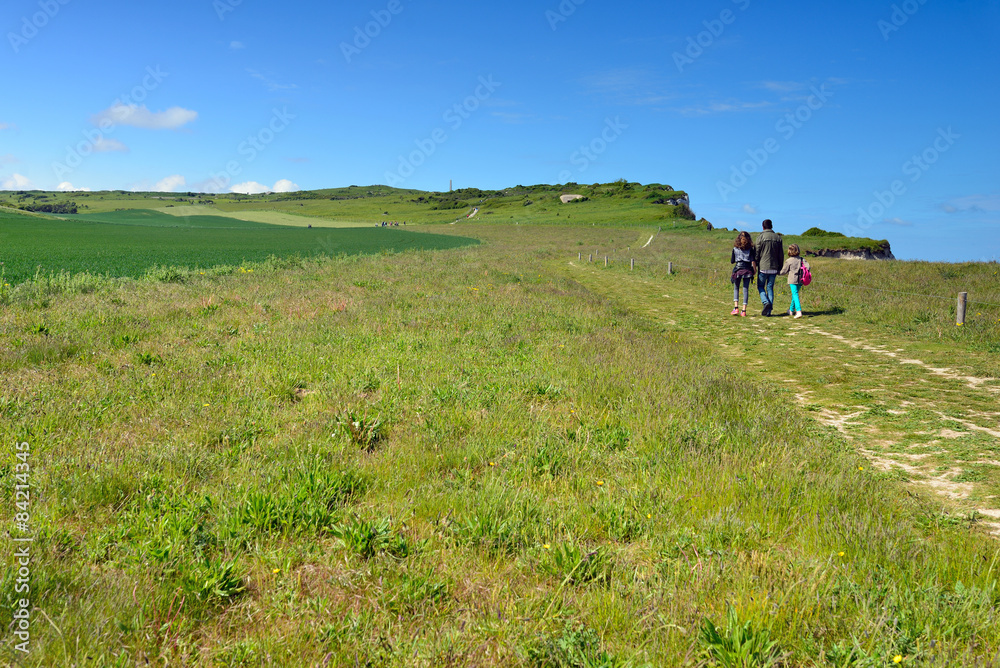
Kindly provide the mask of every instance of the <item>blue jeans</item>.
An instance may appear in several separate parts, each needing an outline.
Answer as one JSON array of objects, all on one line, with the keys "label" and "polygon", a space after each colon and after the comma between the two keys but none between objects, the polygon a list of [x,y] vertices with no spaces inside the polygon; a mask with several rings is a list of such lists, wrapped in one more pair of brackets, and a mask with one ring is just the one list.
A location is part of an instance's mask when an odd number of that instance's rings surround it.
[{"label": "blue jeans", "polygon": [[768,274],[758,273],[757,282],[757,287],[760,294],[762,305],[773,305],[774,301],[774,286],[777,274]]},{"label": "blue jeans", "polygon": [[738,303],[741,287],[742,285],[743,303],[745,307],[748,302],[749,292],[749,288],[751,277],[747,276],[736,280],[734,284],[734,302]]}]

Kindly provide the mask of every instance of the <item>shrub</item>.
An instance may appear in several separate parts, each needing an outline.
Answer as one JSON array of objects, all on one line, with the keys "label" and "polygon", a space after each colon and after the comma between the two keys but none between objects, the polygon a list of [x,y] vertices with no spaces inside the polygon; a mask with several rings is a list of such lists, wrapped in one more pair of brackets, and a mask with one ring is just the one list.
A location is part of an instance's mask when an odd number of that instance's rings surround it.
[{"label": "shrub", "polygon": [[801,236],[806,237],[837,237],[846,238],[846,235],[836,232],[829,232],[817,227],[813,227],[803,232]]}]

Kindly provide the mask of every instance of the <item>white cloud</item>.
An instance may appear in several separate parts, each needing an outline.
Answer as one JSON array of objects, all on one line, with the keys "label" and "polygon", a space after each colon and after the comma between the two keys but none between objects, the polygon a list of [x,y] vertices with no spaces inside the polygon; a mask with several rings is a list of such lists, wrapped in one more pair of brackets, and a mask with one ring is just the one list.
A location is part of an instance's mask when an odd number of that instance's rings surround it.
[{"label": "white cloud", "polygon": [[107,109],[95,115],[92,119],[93,124],[99,126],[107,121],[114,125],[130,126],[147,129],[177,129],[195,120],[198,116],[197,112],[177,107],[173,107],[161,112],[152,112],[144,105],[140,106],[132,104],[128,105],[117,103]]},{"label": "white cloud", "polygon": [[63,192],[90,192],[92,189],[85,187],[77,187],[73,186],[70,182],[62,182],[57,186],[57,190]]},{"label": "white cloud", "polygon": [[238,50],[243,49],[246,47],[245,46],[242,42],[238,41],[232,41],[230,44],[230,49],[233,50]]},{"label": "white cloud", "polygon": [[8,129],[10,129],[12,126],[6,123],[0,122],[0,131]]},{"label": "white cloud", "polygon": [[254,195],[253,194],[296,192],[300,190],[299,186],[291,181],[286,179],[279,179],[271,189],[258,182],[250,181],[234,185],[230,188],[230,192],[235,193]]},{"label": "white cloud", "polygon": [[18,158],[17,158],[11,154],[6,154],[4,155],[0,155],[0,165],[5,164],[15,163],[19,162]]},{"label": "white cloud", "polygon": [[883,223],[899,226],[909,227],[913,225],[911,222],[903,220],[897,217],[895,217],[890,219],[890,218],[883,219]]},{"label": "white cloud", "polygon": [[291,181],[286,179],[281,179],[276,182],[273,189],[274,192],[279,193],[296,192],[300,190],[299,186]]},{"label": "white cloud", "polygon": [[230,188],[230,192],[250,195],[255,194],[261,194],[271,192],[266,186],[257,182],[251,181],[234,185]]},{"label": "white cloud", "polygon": [[747,214],[754,215],[758,214],[758,210],[750,204],[743,204],[742,211]]},{"label": "white cloud", "polygon": [[180,175],[172,175],[161,180],[153,187],[153,191],[162,192],[173,192],[186,184],[185,176]]},{"label": "white cloud", "polygon": [[94,152],[128,152],[129,148],[121,142],[115,139],[107,138],[102,136],[92,143]]},{"label": "white cloud", "polygon": [[37,188],[31,181],[22,175],[15,173],[10,177],[1,181],[0,182],[0,190],[33,190]]}]

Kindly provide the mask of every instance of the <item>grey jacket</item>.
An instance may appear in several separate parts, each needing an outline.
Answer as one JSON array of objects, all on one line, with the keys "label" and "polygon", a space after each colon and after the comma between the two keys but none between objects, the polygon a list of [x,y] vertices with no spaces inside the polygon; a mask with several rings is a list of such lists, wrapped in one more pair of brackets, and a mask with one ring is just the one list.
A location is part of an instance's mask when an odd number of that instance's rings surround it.
[{"label": "grey jacket", "polygon": [[788,285],[797,285],[801,286],[802,282],[800,271],[803,265],[808,266],[810,265],[800,257],[789,257],[784,263],[779,272],[779,275],[788,275]]},{"label": "grey jacket", "polygon": [[781,269],[784,259],[784,254],[783,241],[781,236],[771,230],[764,230],[757,237],[755,245],[758,267],[758,271],[769,272],[776,272]]}]

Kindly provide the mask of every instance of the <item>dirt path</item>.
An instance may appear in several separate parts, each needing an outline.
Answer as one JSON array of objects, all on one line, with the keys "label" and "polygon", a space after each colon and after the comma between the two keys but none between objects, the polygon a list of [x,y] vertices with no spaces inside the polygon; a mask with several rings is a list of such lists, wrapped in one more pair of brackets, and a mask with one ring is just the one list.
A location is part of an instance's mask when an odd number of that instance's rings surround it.
[{"label": "dirt path", "polygon": [[[654,280],[585,263],[562,264],[575,280],[688,336],[716,347],[735,364],[781,386],[818,422],[838,430],[871,462],[871,466],[932,493],[944,503],[948,517],[965,515],[1000,537],[1000,379],[981,377],[974,372],[975,357],[964,351],[951,351],[931,344],[873,330],[843,314],[809,314],[807,300],[804,319],[793,319],[782,313],[769,319],[759,316],[759,307],[747,318],[728,316],[732,304],[725,295],[697,280],[666,277]],[[751,294],[751,310],[760,300]]]}]

